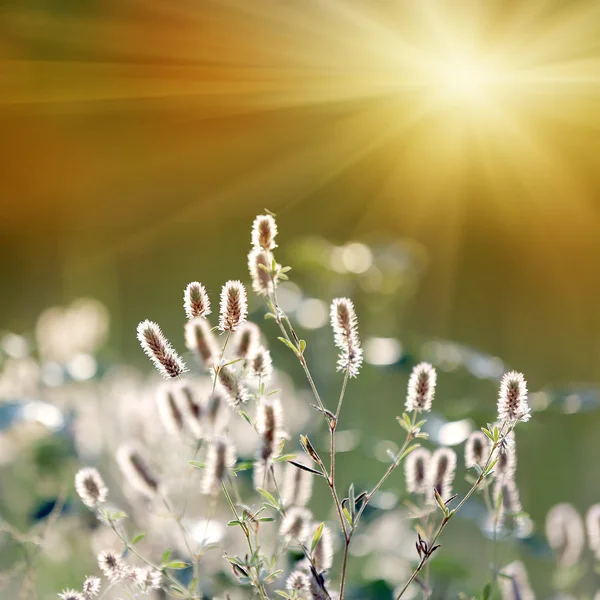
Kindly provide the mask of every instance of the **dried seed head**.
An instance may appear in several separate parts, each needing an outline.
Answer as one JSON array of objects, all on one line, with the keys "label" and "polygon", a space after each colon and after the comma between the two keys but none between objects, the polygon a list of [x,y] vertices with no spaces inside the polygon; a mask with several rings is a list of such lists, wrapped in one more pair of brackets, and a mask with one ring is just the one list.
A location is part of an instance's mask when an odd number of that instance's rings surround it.
[{"label": "dried seed head", "polygon": [[454,479],[456,466],[456,454],[451,448],[439,448],[433,453],[429,462],[428,475],[428,482],[430,498],[430,502],[434,502],[434,494],[434,488],[445,502],[452,496],[452,484]]},{"label": "dried seed head", "polygon": [[209,398],[207,402],[205,410],[206,428],[207,434],[212,437],[221,433],[227,424],[230,414],[227,405],[228,401],[226,396],[220,388],[216,388]]},{"label": "dried seed head", "polygon": [[418,494],[427,492],[428,488],[428,481],[427,477],[428,473],[429,463],[431,459],[431,451],[421,447],[413,451],[406,457],[405,464],[405,475],[407,491],[410,493],[414,493]]},{"label": "dried seed head", "polygon": [[242,283],[239,281],[230,280],[223,286],[221,294],[219,328],[222,331],[227,331],[232,332],[237,331],[242,324],[246,322],[247,312],[247,300],[246,291]]},{"label": "dried seed head", "polygon": [[158,481],[149,467],[140,450],[132,445],[122,445],[117,452],[117,462],[122,473],[125,478],[130,485],[139,492],[152,498],[157,492],[159,485]]},{"label": "dried seed head", "polygon": [[499,445],[495,453],[494,457],[497,461],[494,467],[494,477],[498,480],[506,480],[514,478],[517,465],[516,444],[515,446],[514,436],[506,437]]},{"label": "dried seed head", "polygon": [[312,513],[307,509],[303,507],[292,507],[286,514],[282,521],[279,532],[279,535],[290,540],[303,544],[306,542],[311,533],[310,528],[312,520]]},{"label": "dried seed head", "polygon": [[155,569],[149,568],[136,568],[134,574],[134,580],[136,585],[144,592],[148,592],[151,590],[157,590],[161,588],[162,578],[161,572]]},{"label": "dried seed head", "polygon": [[274,284],[271,273],[273,258],[272,254],[259,248],[253,248],[248,255],[248,268],[252,284],[252,289],[257,295],[266,297],[273,293],[274,288]]},{"label": "dried seed head", "polygon": [[554,506],[548,513],[546,519],[546,535],[549,545],[555,553],[559,564],[565,567],[571,567],[577,564],[583,550],[585,543],[585,534],[583,521],[574,507],[570,504],[566,503],[562,503]]},{"label": "dried seed head", "polygon": [[137,332],[137,337],[144,351],[154,364],[159,373],[167,379],[177,377],[187,370],[185,363],[172,347],[157,324],[149,320],[145,320],[138,325]]},{"label": "dried seed head", "polygon": [[498,404],[498,419],[503,422],[506,421],[513,423],[519,421],[527,422],[530,418],[530,409],[527,402],[527,385],[523,375],[514,371],[511,371],[503,376],[500,386]]},{"label": "dried seed head", "polygon": [[169,381],[158,389],[156,398],[159,414],[165,428],[170,433],[176,435],[181,434],[184,428],[184,417],[181,410],[178,398],[178,391],[179,387],[178,382]]},{"label": "dried seed head", "polygon": [[121,556],[112,550],[103,550],[98,556],[98,565],[104,574],[111,583],[117,582],[122,580],[132,572],[129,567],[123,563]]},{"label": "dried seed head", "polygon": [[469,437],[465,445],[465,464],[467,468],[471,468],[476,465],[483,469],[488,460],[491,448],[490,441],[488,437],[483,432],[475,431]]},{"label": "dried seed head", "polygon": [[258,215],[253,222],[252,231],[252,244],[254,248],[268,251],[272,250],[276,247],[275,240],[277,233],[277,226],[274,218],[270,215]]},{"label": "dried seed head", "polygon": [[[313,475],[308,471],[301,469],[290,463],[287,463],[283,483],[282,498],[285,506],[305,506],[311,498],[313,483]],[[294,461],[309,467],[311,462],[304,456],[299,456]]]},{"label": "dried seed head", "polygon": [[89,576],[84,581],[82,590],[87,600],[99,594],[101,587],[101,581],[99,577]]},{"label": "dried seed head", "polygon": [[250,364],[251,374],[256,377],[260,378],[264,382],[268,382],[271,378],[273,370],[270,352],[262,346],[259,346],[253,358],[251,359]]},{"label": "dried seed head", "polygon": [[74,590],[70,589],[66,589],[57,595],[63,600],[85,600],[85,597],[80,593]]},{"label": "dried seed head", "polygon": [[321,537],[314,549],[312,553],[312,559],[316,570],[320,573],[329,570],[333,563],[333,554],[332,537],[330,529],[325,525],[323,528]]},{"label": "dried seed head", "polygon": [[187,286],[184,292],[184,307],[186,315],[188,319],[199,318],[197,317],[204,318],[211,314],[210,300],[204,286],[198,282],[190,282]]},{"label": "dried seed head", "polygon": [[204,421],[203,408],[194,391],[189,385],[182,383],[176,387],[175,392],[184,421],[188,429],[194,438],[199,439],[203,437],[204,431]]},{"label": "dried seed head", "polygon": [[[505,480],[498,480],[495,484],[493,494],[494,501],[499,512],[500,522],[501,524],[506,516],[510,516],[514,517],[522,511],[518,490],[515,483],[512,479],[507,479]],[[497,506],[497,502],[500,497],[500,506]]]},{"label": "dried seed head", "polygon": [[600,504],[596,504],[589,507],[586,517],[586,526],[590,550],[594,553],[596,559],[600,559]]},{"label": "dried seed head", "polygon": [[227,474],[230,469],[235,465],[236,459],[235,449],[229,440],[224,437],[219,437],[214,439],[209,448],[206,460],[206,465],[202,487],[203,493],[214,495],[218,493],[220,484]]},{"label": "dried seed head", "polygon": [[253,323],[247,321],[238,331],[235,335],[234,344],[234,354],[237,358],[252,359],[258,350],[260,341],[261,333],[259,327]]},{"label": "dried seed head", "polygon": [[296,597],[301,597],[310,591],[310,580],[307,574],[302,571],[298,570],[291,573],[286,582],[286,588],[290,594],[296,594]]},{"label": "dried seed head", "polygon": [[330,320],[334,335],[334,343],[339,350],[337,370],[348,370],[350,378],[358,375],[363,359],[363,353],[358,335],[357,318],[352,301],[347,298],[337,298],[333,300],[330,309]]},{"label": "dried seed head", "polygon": [[498,578],[502,596],[502,600],[535,600],[535,595],[530,585],[528,576],[524,566],[520,561],[515,561],[502,569],[500,574],[504,576]]},{"label": "dried seed head", "polygon": [[79,470],[75,476],[75,488],[77,493],[85,505],[92,508],[106,501],[108,493],[108,489],[105,484],[100,474],[97,469],[88,467]]},{"label": "dried seed head", "polygon": [[407,412],[425,412],[430,411],[435,391],[437,376],[435,369],[429,363],[423,362],[414,367],[409,379],[405,406]]},{"label": "dried seed head", "polygon": [[186,347],[193,352],[202,367],[208,369],[216,365],[219,359],[219,350],[216,342],[215,337],[207,320],[199,317],[186,322],[184,331]]},{"label": "dried seed head", "polygon": [[277,450],[280,443],[284,436],[282,429],[283,423],[283,413],[279,400],[274,398],[261,398],[258,402],[257,409],[256,426],[260,441],[260,447],[257,455],[257,459],[265,463],[271,459]]},{"label": "dried seed head", "polygon": [[247,402],[248,396],[248,392],[245,386],[238,381],[238,379],[232,370],[228,367],[221,367],[218,372],[218,382],[220,385],[220,389],[224,391],[228,402],[233,408],[237,409],[243,404]]}]

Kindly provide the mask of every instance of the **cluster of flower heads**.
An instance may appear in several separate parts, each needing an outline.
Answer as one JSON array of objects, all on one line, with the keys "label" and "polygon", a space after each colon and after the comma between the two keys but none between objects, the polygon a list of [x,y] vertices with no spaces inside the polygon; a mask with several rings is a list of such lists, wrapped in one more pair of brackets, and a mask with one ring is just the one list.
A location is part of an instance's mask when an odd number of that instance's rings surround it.
[{"label": "cluster of flower heads", "polygon": [[334,342],[339,351],[338,362],[337,369],[347,371],[350,377],[356,377],[358,374],[363,361],[363,352],[358,334],[357,318],[353,304],[351,300],[347,298],[337,298],[333,300],[330,309],[330,320],[334,335]]},{"label": "cluster of flower heads", "polygon": [[562,567],[567,568],[574,567],[579,563],[586,544],[586,533],[588,546],[596,560],[600,560],[600,504],[595,504],[589,507],[584,520],[579,514],[575,507],[567,503],[561,503],[552,507],[547,514],[545,528],[547,541],[554,553],[558,564]]}]

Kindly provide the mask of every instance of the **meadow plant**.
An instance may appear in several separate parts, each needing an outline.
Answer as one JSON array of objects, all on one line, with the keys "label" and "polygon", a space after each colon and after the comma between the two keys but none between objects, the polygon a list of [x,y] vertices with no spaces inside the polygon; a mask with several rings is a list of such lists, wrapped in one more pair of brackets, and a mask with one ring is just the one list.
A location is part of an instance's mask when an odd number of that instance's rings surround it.
[{"label": "meadow plant", "polygon": [[[420,445],[427,440],[426,423],[435,399],[437,375],[433,366],[423,361],[412,369],[404,402],[405,412],[396,418],[404,435],[386,470],[364,491],[356,490],[352,482],[343,493],[337,478],[336,449],[345,396],[351,380],[360,376],[363,354],[355,306],[348,297],[334,298],[330,304],[330,323],[338,355],[336,369],[341,372],[339,397],[325,402],[312,375],[306,351],[307,346],[278,302],[279,283],[288,279],[290,268],[280,265],[275,258],[277,227],[273,214],[258,215],[252,226],[248,266],[252,289],[266,305],[266,322],[275,328],[282,346],[293,353],[312,393],[311,412],[327,428],[327,446],[315,445],[306,434],[299,435],[298,446],[286,430],[286,420],[294,421],[295,414],[283,414],[282,392],[273,386],[273,359],[258,324],[248,321],[247,287],[240,281],[228,280],[221,289],[217,327],[210,324],[211,302],[204,284],[192,281],[184,290],[185,344],[193,359],[192,370],[210,381],[202,388],[156,323],[144,319],[136,330],[141,347],[166,381],[153,392],[165,435],[181,442],[179,457],[188,470],[186,495],[177,507],[167,474],[156,469],[140,443],[122,443],[115,455],[125,484],[151,514],[161,514],[181,537],[182,549],[175,555],[167,548],[160,558],[147,556],[138,545],[145,533],[130,536],[126,512],[116,508],[98,470],[85,466],[75,476],[75,488],[82,501],[114,535],[120,549],[106,548],[98,556],[99,575],[86,578],[81,591],[65,590],[59,597],[78,600],[100,597],[115,588],[136,599],[161,589],[167,597],[199,600],[207,584],[203,566],[216,547],[207,534],[213,520],[218,520],[217,503],[221,500],[230,512],[228,526],[238,531],[245,547],[220,548],[223,561],[229,564],[232,578],[263,600],[274,598],[325,600],[346,598],[351,546],[367,509],[394,472],[403,464],[414,527],[415,554],[410,573],[393,595],[398,600],[410,591],[431,595],[429,564],[440,548],[443,532],[474,493],[484,496],[495,541],[498,533],[518,524],[524,518],[515,481],[516,465],[515,426],[530,419],[525,378],[514,371],[503,376],[498,393],[498,421],[470,435],[465,446],[465,466],[470,470],[468,491],[461,498],[453,492],[457,461],[456,451],[448,447],[428,449]],[[485,597],[496,587],[506,598],[531,598],[527,576],[520,562],[502,566],[494,551]],[[211,507],[202,536],[193,535],[186,510],[196,501]],[[316,485],[328,488],[335,524],[321,508],[316,516],[307,506]],[[580,530],[550,540],[562,560],[574,560]],[[245,426],[243,442],[252,436],[255,449],[253,460],[239,460],[231,430],[240,423]],[[600,552],[598,508],[587,517],[593,551]],[[252,487],[239,474],[252,469]],[[339,577],[330,577],[335,560],[339,566]],[[568,520],[565,511],[551,518]],[[201,474],[199,483],[192,475],[197,468]]]}]

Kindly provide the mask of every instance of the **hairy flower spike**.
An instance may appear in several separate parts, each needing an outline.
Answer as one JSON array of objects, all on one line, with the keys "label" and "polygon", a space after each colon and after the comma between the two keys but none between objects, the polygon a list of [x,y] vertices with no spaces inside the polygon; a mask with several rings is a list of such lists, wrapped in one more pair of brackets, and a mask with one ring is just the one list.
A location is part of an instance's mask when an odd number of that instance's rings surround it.
[{"label": "hairy flower spike", "polygon": [[511,432],[499,445],[494,457],[497,461],[494,467],[494,477],[498,480],[506,480],[513,479],[516,471],[517,463],[516,445],[514,439],[514,432]]},{"label": "hairy flower spike", "polygon": [[85,600],[85,597],[81,593],[71,589],[66,589],[57,595],[63,600]]},{"label": "hairy flower spike", "polygon": [[253,323],[247,322],[243,325],[242,325],[236,334],[234,341],[234,354],[237,358],[252,359],[255,355],[259,347],[261,334],[259,327]]},{"label": "hairy flower spike", "polygon": [[586,526],[590,550],[594,553],[596,559],[600,560],[600,504],[593,504],[588,510],[586,517]]},{"label": "hairy flower spike", "polygon": [[494,486],[493,495],[495,503],[500,496],[501,498],[499,512],[500,522],[502,523],[506,515],[514,517],[522,511],[518,489],[514,481],[510,479],[506,480],[498,480]]},{"label": "hairy flower spike", "polygon": [[514,371],[511,371],[503,376],[500,386],[498,404],[498,419],[503,422],[506,421],[513,423],[520,421],[527,422],[530,418],[530,409],[527,403],[527,385],[523,375]]},{"label": "hairy flower spike", "polygon": [[246,291],[243,285],[240,281],[230,280],[223,286],[221,294],[219,328],[222,331],[236,332],[241,325],[246,322],[247,312],[247,300]]},{"label": "hairy flower spike", "polygon": [[271,215],[258,215],[253,222],[252,231],[252,244],[254,248],[269,251],[277,247],[275,243],[275,238],[278,232],[275,220]]},{"label": "hairy flower spike", "polygon": [[484,433],[479,431],[474,431],[469,437],[465,445],[465,464],[467,468],[471,468],[477,465],[478,466],[483,469],[485,466],[491,450],[490,441]]},{"label": "hairy flower spike", "polygon": [[143,592],[147,592],[160,589],[162,581],[162,575],[160,571],[150,568],[136,568],[134,572],[134,579],[135,583]]},{"label": "hairy flower spike", "polygon": [[433,453],[429,462],[428,474],[429,498],[430,503],[434,501],[434,493],[434,488],[445,502],[452,496],[452,484],[455,476],[456,462],[456,454],[452,449],[443,447],[438,449]]},{"label": "hairy flower spike", "polygon": [[546,519],[546,535],[549,545],[555,553],[559,564],[565,567],[571,567],[577,564],[583,550],[585,543],[585,533],[583,521],[575,508],[571,504],[563,503],[554,506],[548,513]]},{"label": "hairy flower spike", "polygon": [[308,576],[305,572],[297,570],[291,573],[286,582],[286,588],[290,594],[296,594],[296,597],[304,597],[310,590],[310,581]]},{"label": "hairy flower spike", "polygon": [[405,475],[407,491],[410,493],[420,494],[428,491],[428,480],[427,478],[429,463],[431,459],[431,451],[421,447],[413,451],[406,457],[405,464]]},{"label": "hairy flower spike", "polygon": [[214,495],[218,493],[220,484],[227,474],[228,471],[235,465],[236,459],[235,449],[229,440],[224,437],[214,439],[208,450],[202,488],[203,493]]},{"label": "hairy flower spike", "polygon": [[274,287],[274,283],[271,275],[271,271],[273,258],[272,254],[259,248],[253,248],[248,255],[248,268],[252,284],[252,289],[257,295],[266,297],[273,293]]},{"label": "hairy flower spike", "polygon": [[414,367],[409,379],[405,406],[407,412],[427,412],[431,410],[432,403],[434,396],[437,378],[436,370],[429,363],[423,362]]},{"label": "hairy flower spike", "polygon": [[188,319],[199,318],[204,318],[211,314],[210,300],[204,286],[198,282],[190,282],[187,286],[184,292],[184,307],[186,315]]},{"label": "hairy flower spike", "polygon": [[220,388],[216,388],[209,398],[205,408],[206,426],[207,434],[211,437],[213,437],[220,434],[227,424],[229,418],[230,412],[226,406],[228,401],[224,393]]},{"label": "hairy flower spike", "polygon": [[203,408],[194,391],[188,384],[182,384],[176,387],[176,394],[179,399],[181,411],[185,422],[189,431],[190,431],[194,438],[199,439],[203,437],[204,431],[204,419]]},{"label": "hairy flower spike", "polygon": [[221,367],[218,372],[217,378],[221,389],[225,392],[227,400],[232,407],[236,409],[248,401],[248,392],[245,386],[237,380],[238,379],[232,370],[228,367]]},{"label": "hairy flower spike", "polygon": [[151,360],[160,374],[167,379],[177,377],[187,370],[185,363],[172,347],[157,324],[149,320],[145,320],[138,325],[137,332],[137,336],[143,350]]},{"label": "hairy flower spike", "polygon": [[363,353],[358,335],[357,318],[352,301],[347,298],[337,298],[333,300],[330,309],[330,318],[331,324],[334,334],[334,342],[336,346],[340,351],[338,358],[338,370],[348,370],[350,378],[358,375],[363,359]]},{"label": "hairy flower spike", "polygon": [[98,565],[104,574],[111,583],[121,581],[131,573],[130,567],[124,564],[120,555],[111,550],[103,550],[98,556]]},{"label": "hairy flower spike", "polygon": [[219,350],[216,342],[215,337],[207,320],[201,317],[197,317],[185,323],[185,343],[187,348],[194,353],[201,366],[207,369],[216,365],[219,359]]},{"label": "hairy flower spike", "polygon": [[108,490],[100,474],[97,469],[88,467],[79,470],[75,476],[75,489],[84,504],[90,508],[93,508],[107,500]]},{"label": "hairy flower spike", "polygon": [[316,570],[320,573],[329,570],[333,563],[333,554],[332,537],[330,529],[326,526],[324,526],[322,532],[321,537],[314,549],[312,553],[312,559]]},{"label": "hairy flower spike", "polygon": [[169,381],[159,388],[156,397],[159,414],[166,430],[172,434],[181,434],[184,428],[184,417],[178,401],[178,391],[179,387],[176,382]]},{"label": "hairy flower spike", "polygon": [[[288,462],[286,467],[283,484],[282,497],[285,506],[305,506],[311,498],[313,483],[313,475],[309,472],[299,468]],[[309,461],[305,456],[299,456],[294,461],[306,466],[310,466]]]},{"label": "hairy flower spike", "polygon": [[535,600],[535,595],[530,585],[527,573],[523,564],[518,560],[504,567],[501,571],[502,576],[498,578],[500,589],[502,596],[502,600]]},{"label": "hairy flower spike", "polygon": [[117,452],[117,462],[122,473],[126,480],[133,488],[149,497],[153,497],[158,492],[159,482],[155,477],[141,453],[138,449],[130,445],[122,445]]},{"label": "hairy flower spike", "polygon": [[100,591],[101,587],[101,581],[99,577],[89,576],[84,581],[82,591],[87,600],[92,598],[98,595]]},{"label": "hairy flower spike", "polygon": [[259,378],[264,382],[268,382],[271,378],[273,370],[270,352],[262,346],[259,346],[250,362],[250,368],[252,376]]},{"label": "hairy flower spike", "polygon": [[258,460],[266,461],[273,457],[277,447],[284,435],[282,430],[283,422],[283,414],[281,405],[278,399],[261,398],[258,403],[256,422],[256,426],[261,442],[258,454]]},{"label": "hairy flower spike", "polygon": [[303,507],[293,507],[288,510],[280,525],[279,535],[283,537],[301,544],[305,543],[310,535],[310,527],[312,519],[312,512]]}]

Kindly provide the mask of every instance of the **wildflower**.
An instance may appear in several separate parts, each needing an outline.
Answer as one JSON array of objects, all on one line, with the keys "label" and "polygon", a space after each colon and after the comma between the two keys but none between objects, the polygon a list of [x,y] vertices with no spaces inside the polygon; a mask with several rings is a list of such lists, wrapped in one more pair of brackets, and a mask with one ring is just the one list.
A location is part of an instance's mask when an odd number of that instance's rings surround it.
[{"label": "wildflower", "polygon": [[70,589],[66,589],[57,595],[63,600],[85,600],[85,597],[80,593],[74,590]]},{"label": "wildflower", "polygon": [[207,320],[203,318],[197,317],[186,322],[185,327],[185,343],[188,350],[192,351],[198,360],[201,366],[207,369],[217,364],[219,359],[219,352],[216,342],[215,337]]},{"label": "wildflower", "polygon": [[307,509],[303,507],[292,507],[286,514],[282,521],[279,531],[279,535],[302,544],[307,540],[310,534],[310,526],[312,519],[312,513]]},{"label": "wildflower", "polygon": [[143,350],[151,360],[160,374],[167,379],[177,377],[187,370],[185,363],[172,347],[157,324],[149,320],[145,320],[138,325],[137,332],[137,336]]},{"label": "wildflower", "polygon": [[503,422],[514,423],[520,421],[527,422],[530,418],[530,409],[527,403],[527,385],[523,375],[514,371],[511,371],[503,376],[500,386],[498,404],[498,419]]},{"label": "wildflower", "polygon": [[227,331],[232,332],[237,331],[242,324],[246,322],[247,312],[247,298],[245,289],[242,283],[239,281],[230,280],[223,286],[221,294],[219,328],[222,331]]},{"label": "wildflower", "polygon": [[236,460],[235,449],[229,440],[225,437],[215,438],[210,446],[208,451],[205,470],[202,485],[203,493],[215,495],[218,491],[219,484],[224,479],[228,472],[235,464]]},{"label": "wildflower", "polygon": [[273,457],[274,453],[277,451],[277,447],[283,436],[282,428],[283,422],[283,415],[280,402],[276,399],[261,398],[258,403],[256,422],[256,426],[260,439],[260,447],[258,455],[259,460],[266,461]]},{"label": "wildflower", "polygon": [[123,475],[131,486],[138,491],[150,497],[154,496],[158,489],[159,483],[150,469],[146,461],[137,448],[129,445],[122,445],[117,452],[117,462]]},{"label": "wildflower", "polygon": [[334,333],[334,342],[336,346],[340,351],[338,358],[338,370],[347,370],[350,377],[356,377],[362,364],[363,358],[363,353],[358,335],[357,324],[357,319],[353,303],[347,298],[337,298],[332,301],[330,312],[331,325]]},{"label": "wildflower", "polygon": [[160,571],[150,568],[135,568],[134,580],[141,590],[145,592],[152,590],[160,589],[162,581],[162,575]]},{"label": "wildflower", "polygon": [[452,483],[454,479],[456,466],[456,454],[451,448],[438,448],[432,455],[429,462],[428,471],[428,483],[430,490],[430,501],[433,501],[433,490],[436,490],[443,500],[446,501],[452,496]]},{"label": "wildflower", "polygon": [[262,250],[269,251],[277,247],[275,243],[275,238],[278,232],[275,220],[271,215],[258,215],[253,222],[252,231],[252,244],[254,248],[261,248]]},{"label": "wildflower", "polygon": [[556,554],[559,564],[565,567],[570,567],[577,564],[585,544],[585,534],[583,521],[574,507],[570,504],[566,503],[562,503],[554,506],[548,513],[546,519],[546,535],[549,545]]},{"label": "wildflower", "polygon": [[333,563],[333,553],[331,531],[327,526],[324,525],[321,536],[312,553],[312,560],[315,568],[319,573],[330,569]]},{"label": "wildflower", "polygon": [[181,433],[184,427],[184,418],[177,400],[177,385],[170,382],[158,388],[157,398],[156,396],[159,414],[166,430],[172,434],[177,434]]},{"label": "wildflower", "polygon": [[519,493],[515,483],[512,479],[501,479],[496,482],[493,494],[496,503],[500,498],[500,507],[498,505],[500,522],[503,520],[505,515],[514,516],[521,512],[522,508],[520,502]]},{"label": "wildflower", "polygon": [[248,255],[248,268],[252,284],[252,288],[255,293],[260,296],[268,296],[273,293],[274,287],[274,283],[271,275],[271,271],[273,259],[271,253],[258,248],[253,248]]},{"label": "wildflower", "polygon": [[272,375],[273,370],[270,352],[262,346],[259,346],[254,356],[250,362],[250,368],[251,374],[264,382],[269,381]]},{"label": "wildflower", "polygon": [[219,434],[225,426],[229,417],[230,411],[226,409],[226,403],[227,401],[221,389],[216,388],[209,398],[207,404],[205,411],[206,425],[208,434],[213,436]]},{"label": "wildflower", "polygon": [[234,355],[238,358],[249,359],[253,358],[259,347],[261,331],[254,323],[246,322],[239,330],[236,335],[234,350]]},{"label": "wildflower", "polygon": [[75,476],[75,488],[77,493],[85,505],[91,508],[106,501],[108,493],[108,489],[105,484],[99,472],[94,468],[89,467],[79,470]]},{"label": "wildflower", "polygon": [[310,588],[310,581],[308,576],[305,572],[297,570],[291,573],[286,582],[286,588],[290,594],[296,594],[296,596],[302,596],[309,592]]},{"label": "wildflower", "polygon": [[490,441],[484,433],[479,431],[475,431],[468,437],[465,447],[465,464],[467,468],[478,466],[482,469],[484,468],[489,458],[490,449]]},{"label": "wildflower", "polygon": [[87,600],[99,594],[101,586],[101,581],[99,577],[89,576],[84,581],[82,590]]},{"label": "wildflower", "polygon": [[[283,482],[282,497],[283,501],[286,506],[305,506],[311,498],[313,483],[313,475],[308,471],[301,469],[290,463],[287,463]],[[306,457],[301,456],[294,460],[299,463],[308,466],[309,461]]]},{"label": "wildflower", "polygon": [[437,378],[435,369],[428,363],[422,362],[414,367],[409,379],[405,406],[407,412],[426,412],[430,411],[434,396]]},{"label": "wildflower", "polygon": [[210,300],[204,286],[198,282],[190,282],[187,286],[184,292],[184,307],[187,318],[190,320],[194,318],[205,318],[211,314]]},{"label": "wildflower", "polygon": [[124,564],[120,556],[111,550],[103,550],[98,556],[98,564],[103,573],[109,580],[112,583],[122,580],[130,574],[130,568]]},{"label": "wildflower", "polygon": [[180,401],[180,405],[188,428],[192,434],[196,439],[200,439],[203,434],[203,408],[201,404],[197,399],[193,390],[189,385],[184,384],[179,386],[176,391]]},{"label": "wildflower", "polygon": [[516,448],[513,435],[513,437],[506,437],[501,441],[495,454],[497,461],[494,467],[494,475],[496,479],[512,479],[516,471],[517,461]]},{"label": "wildflower", "polygon": [[428,483],[427,476],[428,468],[431,458],[431,452],[424,448],[417,448],[406,457],[405,466],[405,475],[407,491],[416,494],[425,493],[428,488]]},{"label": "wildflower", "polygon": [[586,526],[588,537],[590,550],[592,551],[597,559],[600,559],[600,504],[596,504],[589,507],[586,517]]},{"label": "wildflower", "polygon": [[523,564],[518,560],[504,567],[499,574],[503,575],[498,579],[502,596],[502,600],[535,600],[535,595],[530,585],[527,573]]},{"label": "wildflower", "polygon": [[228,401],[231,406],[237,409],[242,404],[246,403],[248,396],[248,392],[244,385],[239,382],[238,379],[231,369],[227,367],[223,367],[218,370],[217,378],[221,388],[225,393]]}]

